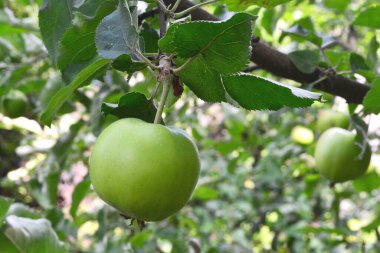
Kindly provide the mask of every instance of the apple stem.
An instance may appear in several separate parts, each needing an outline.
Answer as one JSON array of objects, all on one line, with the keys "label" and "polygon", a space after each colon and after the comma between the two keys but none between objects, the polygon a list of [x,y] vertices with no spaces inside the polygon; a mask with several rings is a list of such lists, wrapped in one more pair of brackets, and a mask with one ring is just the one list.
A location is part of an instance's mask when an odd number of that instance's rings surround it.
[{"label": "apple stem", "polygon": [[167,98],[169,93],[170,87],[170,80],[163,80],[162,83],[163,89],[159,103],[159,104],[155,117],[154,124],[159,124],[161,121],[161,117]]}]

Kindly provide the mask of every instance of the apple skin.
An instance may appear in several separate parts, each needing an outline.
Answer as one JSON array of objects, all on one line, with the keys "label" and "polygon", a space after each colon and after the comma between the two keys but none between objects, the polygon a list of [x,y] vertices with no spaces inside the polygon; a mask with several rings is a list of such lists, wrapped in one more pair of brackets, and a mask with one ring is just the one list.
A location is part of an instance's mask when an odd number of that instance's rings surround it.
[{"label": "apple skin", "polygon": [[337,127],[341,128],[346,129],[349,127],[350,119],[349,121],[349,116],[346,114],[341,112],[328,109],[322,109],[324,110],[320,110],[318,114],[318,118],[316,127],[318,132],[321,133],[333,127]]},{"label": "apple skin", "polygon": [[314,142],[314,133],[308,128],[301,126],[297,126],[293,128],[291,132],[291,139],[297,143],[300,144],[305,145],[309,145]]},{"label": "apple skin", "polygon": [[358,155],[362,152],[360,148],[355,142],[356,134],[344,129],[338,128],[331,128],[322,134],[317,143],[315,153],[316,166],[324,177],[334,182],[342,182],[355,179],[363,175],[367,171],[371,157],[371,152],[369,146],[367,148],[363,157],[360,161]]},{"label": "apple skin", "polygon": [[99,136],[94,146],[89,160],[91,181],[95,191],[104,201],[129,217],[144,221],[161,221],[178,211],[186,204],[195,188],[199,176],[200,168],[199,154],[195,144],[185,132],[179,129],[156,124],[150,124],[138,119],[129,118],[116,121],[106,128]]},{"label": "apple skin", "polygon": [[27,97],[20,91],[16,90],[12,90],[3,98],[2,103],[2,113],[6,116],[10,117],[11,118],[15,118],[20,117],[26,114],[28,107]]}]

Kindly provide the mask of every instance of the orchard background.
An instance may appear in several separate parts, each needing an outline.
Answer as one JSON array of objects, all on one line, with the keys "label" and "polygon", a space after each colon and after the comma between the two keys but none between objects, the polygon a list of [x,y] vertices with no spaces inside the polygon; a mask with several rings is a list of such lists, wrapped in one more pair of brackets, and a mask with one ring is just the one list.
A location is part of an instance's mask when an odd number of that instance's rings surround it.
[{"label": "orchard background", "polygon": [[[380,103],[379,52],[380,6],[376,0],[292,0],[253,1],[231,0],[210,1],[186,12],[201,1],[181,0],[175,14],[171,9],[177,1],[85,0],[2,0],[0,4],[0,226],[0,253],[59,252],[354,252],[380,252],[380,153]],[[164,221],[147,224],[143,230],[99,199],[92,189],[88,174],[88,158],[96,138],[105,127],[119,118],[134,117],[153,123],[164,85],[158,86],[167,66],[173,79],[162,117],[165,123],[185,130],[196,141],[201,157],[201,175],[191,200],[182,210]],[[318,123],[324,110],[340,111],[350,116],[349,129],[358,132],[358,145],[370,144],[373,154],[368,172],[356,180],[333,184],[320,175],[315,165],[314,150],[321,132]],[[10,95],[21,97],[21,106],[7,102]],[[158,65],[163,57],[168,66]],[[8,109],[21,109],[12,114]]]}]

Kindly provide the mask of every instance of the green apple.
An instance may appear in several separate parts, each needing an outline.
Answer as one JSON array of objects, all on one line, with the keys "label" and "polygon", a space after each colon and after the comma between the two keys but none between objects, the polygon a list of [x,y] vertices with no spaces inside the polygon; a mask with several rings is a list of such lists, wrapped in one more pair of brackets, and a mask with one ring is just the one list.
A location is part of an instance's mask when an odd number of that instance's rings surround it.
[{"label": "green apple", "polygon": [[346,114],[341,112],[328,109],[321,109],[318,114],[318,118],[316,127],[318,132],[322,133],[328,129],[333,127],[337,127],[341,128],[346,129],[349,127],[350,119],[349,121],[349,116]]},{"label": "green apple", "polygon": [[95,192],[107,203],[114,207],[127,216],[143,221],[156,221],[163,220],[181,209],[188,201],[196,185],[199,176],[200,166],[199,154],[196,145],[185,132],[179,129],[156,124],[147,123],[138,119],[129,118],[119,120],[108,126],[99,136],[94,146],[89,160],[90,176]]},{"label": "green apple", "polygon": [[23,116],[27,111],[28,107],[27,98],[21,91],[16,90],[12,90],[3,98],[2,103],[2,113],[6,116],[10,117],[11,118],[15,118]]},{"label": "green apple", "polygon": [[314,133],[308,128],[301,126],[297,126],[292,129],[291,136],[292,140],[300,144],[305,145],[310,145],[314,140]]},{"label": "green apple", "polygon": [[362,149],[355,143],[356,138],[356,134],[344,129],[338,128],[331,128],[323,133],[317,143],[315,153],[316,166],[324,177],[334,182],[342,182],[358,178],[366,172],[370,163],[371,153],[369,146],[368,145],[362,159],[358,159]]}]

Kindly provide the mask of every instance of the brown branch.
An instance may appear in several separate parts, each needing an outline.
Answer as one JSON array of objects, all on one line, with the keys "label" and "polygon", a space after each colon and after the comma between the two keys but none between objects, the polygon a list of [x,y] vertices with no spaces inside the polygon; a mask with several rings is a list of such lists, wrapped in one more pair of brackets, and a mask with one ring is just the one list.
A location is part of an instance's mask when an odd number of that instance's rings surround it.
[{"label": "brown branch", "polygon": [[150,10],[145,12],[138,15],[138,24],[141,25],[143,21],[144,20],[155,15],[159,13],[159,12],[158,8],[154,8]]},{"label": "brown branch", "polygon": [[[271,73],[280,77],[290,79],[304,84],[311,83],[319,79],[324,73],[323,69],[318,69],[310,74],[306,74],[298,70],[287,55],[278,51],[263,43],[255,41],[252,48],[252,56],[251,60],[261,68]],[[348,101],[346,102],[361,104],[364,98],[364,97],[370,88],[370,86],[360,83],[351,79],[340,76],[331,76],[326,80],[314,86],[315,88],[344,98]],[[192,20],[203,20],[216,21],[219,19],[202,9],[197,9],[191,12]],[[183,0],[177,10],[179,12],[194,5],[189,0]],[[166,5],[173,4],[177,1],[175,0],[164,0]]]},{"label": "brown branch", "polygon": [[[193,20],[201,20],[218,21],[218,18],[207,12],[199,8],[190,13]],[[194,6],[194,4],[187,0],[182,0],[179,6],[176,11],[176,12],[180,12]],[[163,1],[165,4],[167,6],[171,4],[172,5],[177,1],[175,0],[163,0]]]}]

